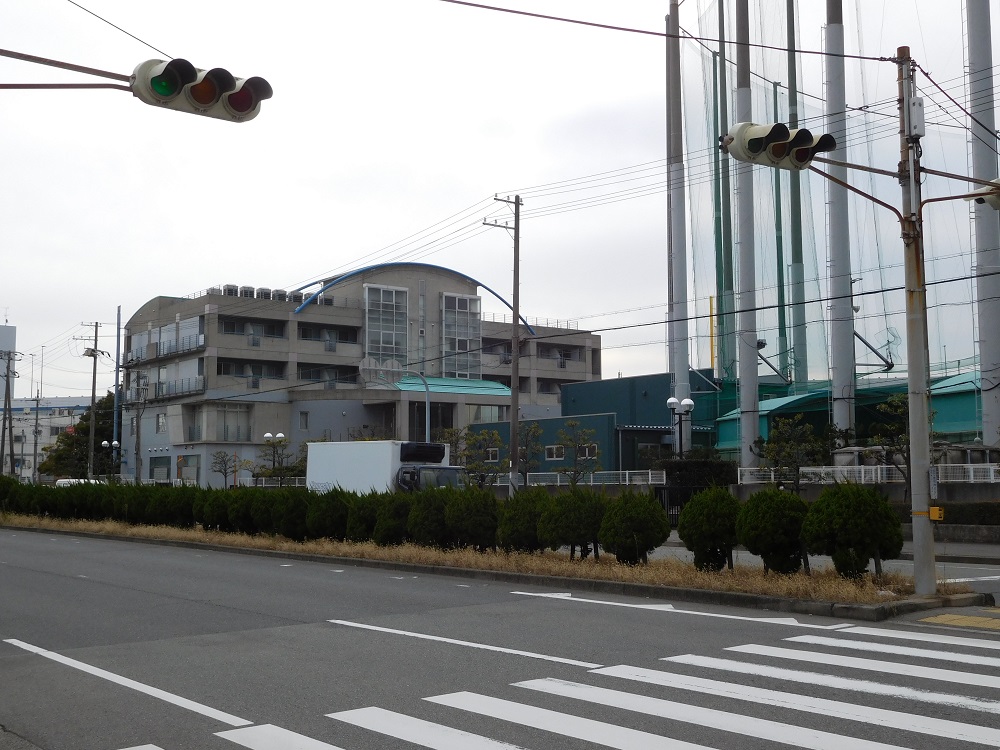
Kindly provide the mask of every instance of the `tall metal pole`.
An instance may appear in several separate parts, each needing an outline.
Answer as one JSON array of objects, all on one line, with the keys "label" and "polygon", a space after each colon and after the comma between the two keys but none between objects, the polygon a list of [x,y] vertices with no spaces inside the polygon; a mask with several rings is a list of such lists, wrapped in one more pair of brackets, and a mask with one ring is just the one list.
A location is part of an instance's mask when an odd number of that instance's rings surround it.
[{"label": "tall metal pole", "polygon": [[[851,260],[847,189],[832,180],[828,185],[830,288],[831,350],[833,425],[842,430],[853,430],[855,426],[855,385],[854,320],[851,293]],[[830,158],[840,161],[846,161],[846,98],[844,67],[844,33],[842,0],[827,0],[826,50],[827,92],[827,130],[835,136],[838,145]],[[828,173],[842,182],[847,182],[847,167],[842,165],[830,165]]]},{"label": "tall metal pole", "polygon": [[510,454],[510,486],[512,492],[516,491],[519,466],[519,373],[520,345],[519,264],[519,230],[521,198],[515,194],[514,201],[513,278],[512,300],[513,310],[511,372]]},{"label": "tall metal pole", "polygon": [[[735,311],[733,242],[730,167],[729,153],[722,153],[720,159],[720,177],[722,240],[722,292],[719,302],[719,376],[731,380],[736,377],[737,356],[734,315]],[[719,0],[718,7],[719,47],[720,62],[719,73],[719,126],[716,131],[723,134],[729,130],[729,99],[728,70],[725,28],[725,3]]]},{"label": "tall metal pole", "polygon": [[121,305],[117,309],[116,332],[115,365],[114,396],[112,458],[113,469],[117,469],[115,473],[120,474],[120,440],[119,429],[121,405],[120,386],[121,329]]},{"label": "tall metal pole", "polygon": [[[758,351],[757,344],[754,215],[753,163],[740,161],[737,166],[739,248],[738,353],[741,467],[757,466],[757,458],[751,449],[759,433],[758,376]],[[738,0],[736,17],[737,63],[736,121],[741,122],[753,122],[750,81],[749,22],[748,0]]]},{"label": "tall metal pole", "polygon": [[[786,301],[783,222],[781,186],[782,170],[773,170],[774,184],[776,267],[777,292],[778,336],[778,348],[779,368],[783,377],[788,378],[788,366],[789,362],[786,320]],[[777,123],[781,121],[778,102],[779,82],[773,82],[773,108],[774,116],[773,121]]]},{"label": "tall metal pole", "polygon": [[[985,204],[975,205],[976,264],[975,265],[982,410],[982,438],[985,445],[996,445],[1000,440],[1000,336],[993,327],[995,321],[1000,320],[1000,240],[1000,212]],[[990,0],[966,0],[969,59],[968,83],[972,151],[972,177],[984,180],[996,180],[998,173],[995,131],[996,127],[991,38]]]},{"label": "tall metal pole", "polygon": [[[675,397],[682,400],[690,397],[687,251],[685,173],[683,150],[682,97],[680,66],[679,18],[678,0],[671,0],[671,12],[668,18],[667,49],[669,133],[668,162],[668,217],[670,237],[670,284],[673,291],[673,303],[670,307],[670,326],[672,334],[671,367]],[[691,428],[681,421],[678,426],[681,433]],[[680,434],[681,446],[685,436]]]},{"label": "tall metal pole", "polygon": [[93,348],[90,353],[93,360],[92,393],[90,415],[90,422],[88,444],[88,453],[87,478],[92,479],[94,475],[95,440],[97,423],[96,404],[96,396],[98,345],[98,334],[99,322],[94,322],[94,341]]},{"label": "tall metal pole", "polygon": [[919,168],[919,139],[921,134],[913,115],[914,86],[909,48],[904,46],[897,49],[900,116],[900,156],[899,171],[902,190],[902,201],[906,311],[911,507],[912,520],[915,594],[930,595],[936,593],[936,576],[932,528],[929,517],[930,483],[930,433],[928,400],[929,365],[922,227],[919,214],[921,195]]},{"label": "tall metal pole", "polygon": [[[801,176],[798,171],[792,170],[789,179],[790,198],[789,204],[790,258],[789,274],[792,324],[793,380],[804,389],[809,377],[807,331],[806,322],[801,200]],[[795,0],[786,0],[788,89],[789,107],[788,128],[793,129],[798,128],[797,60],[795,26]]]}]

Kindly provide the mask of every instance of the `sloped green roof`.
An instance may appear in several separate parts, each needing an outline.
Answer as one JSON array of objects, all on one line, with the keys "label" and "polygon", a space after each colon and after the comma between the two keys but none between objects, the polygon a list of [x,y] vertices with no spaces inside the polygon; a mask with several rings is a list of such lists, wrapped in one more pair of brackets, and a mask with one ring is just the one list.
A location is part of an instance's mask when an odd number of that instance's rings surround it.
[{"label": "sloped green roof", "polygon": [[[493,381],[469,379],[428,377],[427,386],[432,393],[444,393],[504,397],[510,398],[510,387]],[[401,391],[409,391],[422,392],[426,390],[423,382],[419,377],[407,376],[394,385]]]}]

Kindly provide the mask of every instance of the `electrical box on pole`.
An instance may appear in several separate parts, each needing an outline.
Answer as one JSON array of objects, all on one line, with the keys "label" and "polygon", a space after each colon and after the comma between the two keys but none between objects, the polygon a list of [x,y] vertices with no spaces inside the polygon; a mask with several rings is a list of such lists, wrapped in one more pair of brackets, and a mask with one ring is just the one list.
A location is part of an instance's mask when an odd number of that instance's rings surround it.
[{"label": "electrical box on pole", "polygon": [[154,59],[138,64],[130,78],[129,85],[134,95],[145,103],[170,109],[235,122],[249,121],[259,114],[261,102],[272,97],[273,91],[269,83],[261,77],[237,78],[223,68],[204,70],[196,68],[188,61],[180,58],[167,61]]}]

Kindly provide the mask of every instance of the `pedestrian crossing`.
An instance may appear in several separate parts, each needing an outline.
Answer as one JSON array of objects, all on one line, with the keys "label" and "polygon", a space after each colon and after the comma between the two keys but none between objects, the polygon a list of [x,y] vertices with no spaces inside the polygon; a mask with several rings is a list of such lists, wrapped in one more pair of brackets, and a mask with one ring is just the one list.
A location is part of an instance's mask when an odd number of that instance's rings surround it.
[{"label": "pedestrian crossing", "polygon": [[616,748],[622,750],[697,750],[732,747],[759,748],[778,746],[819,750],[892,750],[934,748],[1000,747],[1000,659],[991,655],[1000,645],[997,641],[905,630],[853,627],[827,634],[790,636],[779,646],[749,643],[723,648],[716,654],[680,654],[663,657],[646,667],[626,664],[586,667],[573,679],[551,676],[525,680],[484,692],[460,691],[423,697],[421,704],[404,712],[377,705],[330,712],[329,732],[315,739],[272,724],[237,727],[215,735],[248,750],[359,750],[372,747],[421,747],[433,750],[537,750],[541,748]]}]

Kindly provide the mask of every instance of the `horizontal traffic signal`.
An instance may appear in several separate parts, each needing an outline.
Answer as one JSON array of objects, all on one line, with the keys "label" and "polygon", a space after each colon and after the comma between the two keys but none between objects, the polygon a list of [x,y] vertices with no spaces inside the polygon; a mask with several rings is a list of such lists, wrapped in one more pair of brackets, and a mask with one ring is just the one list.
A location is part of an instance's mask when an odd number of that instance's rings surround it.
[{"label": "horizontal traffic signal", "polygon": [[781,123],[761,125],[753,123],[736,123],[726,135],[720,137],[720,148],[739,161],[758,163],[782,169],[799,170],[807,168],[817,153],[831,151],[836,148],[836,139],[830,134],[813,135],[808,129],[790,130]]},{"label": "horizontal traffic signal", "polygon": [[237,78],[223,68],[204,70],[198,69],[185,59],[168,60],[147,60],[136,67],[130,80],[130,87],[134,95],[145,103],[174,110],[237,122],[253,119],[260,112],[260,103],[273,95],[272,87],[261,77]]},{"label": "horizontal traffic signal", "polygon": [[996,210],[1000,210],[1000,180],[991,180],[995,187],[985,187],[974,191],[964,199],[968,201],[973,201],[977,204],[986,204]]}]

